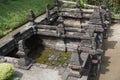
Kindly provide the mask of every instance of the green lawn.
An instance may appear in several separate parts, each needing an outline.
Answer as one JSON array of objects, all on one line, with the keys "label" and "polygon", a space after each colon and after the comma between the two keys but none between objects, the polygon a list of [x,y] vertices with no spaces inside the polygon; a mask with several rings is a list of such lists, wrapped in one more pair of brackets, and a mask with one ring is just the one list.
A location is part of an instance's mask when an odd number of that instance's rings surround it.
[{"label": "green lawn", "polygon": [[2,37],[2,36],[7,34],[7,33],[11,31],[18,26],[26,21],[27,21],[27,18],[28,12],[31,8],[35,13],[36,15],[40,15],[39,14],[44,12],[45,10],[45,8],[47,4],[51,4],[52,5],[54,0],[7,0],[7,2],[1,3],[0,4],[0,37]]},{"label": "green lawn", "polygon": [[116,14],[111,17],[116,20],[120,20],[120,14]]}]

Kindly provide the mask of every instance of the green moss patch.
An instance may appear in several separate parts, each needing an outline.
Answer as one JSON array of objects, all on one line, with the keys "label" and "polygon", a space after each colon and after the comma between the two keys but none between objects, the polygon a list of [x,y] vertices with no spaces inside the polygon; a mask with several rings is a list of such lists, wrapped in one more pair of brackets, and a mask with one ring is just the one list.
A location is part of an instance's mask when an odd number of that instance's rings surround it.
[{"label": "green moss patch", "polygon": [[40,56],[35,60],[39,63],[44,64],[46,64],[52,66],[59,66],[59,65],[64,67],[68,65],[71,55],[71,53],[69,52],[66,53],[64,52],[53,50],[45,50],[40,53],[42,55]]}]

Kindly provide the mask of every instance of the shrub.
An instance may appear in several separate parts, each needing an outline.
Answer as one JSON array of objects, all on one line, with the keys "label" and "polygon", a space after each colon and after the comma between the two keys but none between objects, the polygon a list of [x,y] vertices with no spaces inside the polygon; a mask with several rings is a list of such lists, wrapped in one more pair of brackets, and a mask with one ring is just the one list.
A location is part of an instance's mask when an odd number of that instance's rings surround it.
[{"label": "shrub", "polygon": [[13,75],[14,71],[14,69],[12,65],[10,64],[5,63],[1,63],[0,66],[0,80],[5,80],[9,78]]}]

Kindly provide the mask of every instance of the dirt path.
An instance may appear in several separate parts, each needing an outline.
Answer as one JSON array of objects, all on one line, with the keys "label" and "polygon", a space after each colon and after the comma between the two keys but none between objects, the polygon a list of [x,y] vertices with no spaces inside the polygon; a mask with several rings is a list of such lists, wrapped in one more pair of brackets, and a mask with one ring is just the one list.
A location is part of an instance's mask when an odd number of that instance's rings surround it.
[{"label": "dirt path", "polygon": [[105,47],[104,45],[105,49],[105,54],[103,55],[102,62],[100,78],[99,80],[120,80],[120,24],[114,24],[116,25],[112,25],[109,31],[109,36],[108,40],[105,40]]}]

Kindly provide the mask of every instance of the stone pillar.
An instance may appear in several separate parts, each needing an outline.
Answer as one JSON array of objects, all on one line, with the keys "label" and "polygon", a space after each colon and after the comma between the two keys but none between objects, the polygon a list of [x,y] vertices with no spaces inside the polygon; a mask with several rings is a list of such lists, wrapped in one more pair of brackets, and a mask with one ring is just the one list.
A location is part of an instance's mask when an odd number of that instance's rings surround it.
[{"label": "stone pillar", "polygon": [[96,43],[95,38],[97,37],[91,37],[92,49],[96,49]]},{"label": "stone pillar", "polygon": [[80,0],[77,0],[76,7],[80,9],[81,9],[81,7]]},{"label": "stone pillar", "polygon": [[58,5],[59,7],[60,4],[58,0],[54,0],[55,5]]},{"label": "stone pillar", "polygon": [[103,34],[102,33],[98,33],[97,36],[97,41],[96,39],[97,45],[97,47],[100,49],[102,49],[103,43]]},{"label": "stone pillar", "polygon": [[17,55],[21,58],[18,60],[17,67],[19,68],[28,70],[32,65],[33,62],[32,59],[28,58],[27,56],[29,52],[29,50],[25,45],[25,41],[24,40],[20,40],[18,43],[18,50]]},{"label": "stone pillar", "polygon": [[106,11],[107,7],[104,5],[102,5],[101,8],[101,16],[103,24],[104,33],[103,33],[105,40],[107,37],[107,33],[109,20],[108,22],[107,18],[107,12]]},{"label": "stone pillar", "polygon": [[65,31],[64,20],[62,16],[62,14],[60,14],[60,15],[57,21],[58,21],[58,25],[56,29],[57,34],[59,35],[57,36],[65,35]]},{"label": "stone pillar", "polygon": [[57,12],[59,12],[59,10],[60,4],[58,0],[55,0],[54,3],[55,3],[54,6],[55,6],[54,10]]},{"label": "stone pillar", "polygon": [[46,9],[46,16],[48,23],[50,20],[50,8],[49,4],[47,4]]},{"label": "stone pillar", "polygon": [[34,12],[30,9],[29,13],[28,14],[28,19],[30,23],[30,25],[34,25],[35,23],[34,19],[35,21],[35,16]]},{"label": "stone pillar", "polygon": [[110,9],[106,9],[106,17],[107,21],[109,21],[108,25],[109,24],[113,23],[112,22],[112,20],[111,17],[112,15],[109,10]]},{"label": "stone pillar", "polygon": [[106,1],[107,0],[102,0],[102,5],[106,5],[105,6],[108,10],[108,5]]},{"label": "stone pillar", "polygon": [[77,0],[76,6],[80,11],[81,17],[83,17],[83,12],[81,6],[80,0]]},{"label": "stone pillar", "polygon": [[81,58],[83,57],[82,54],[83,51],[80,49],[82,48],[81,43],[79,43],[77,48],[78,58],[79,56],[79,61],[80,67],[82,65],[84,60]]}]

